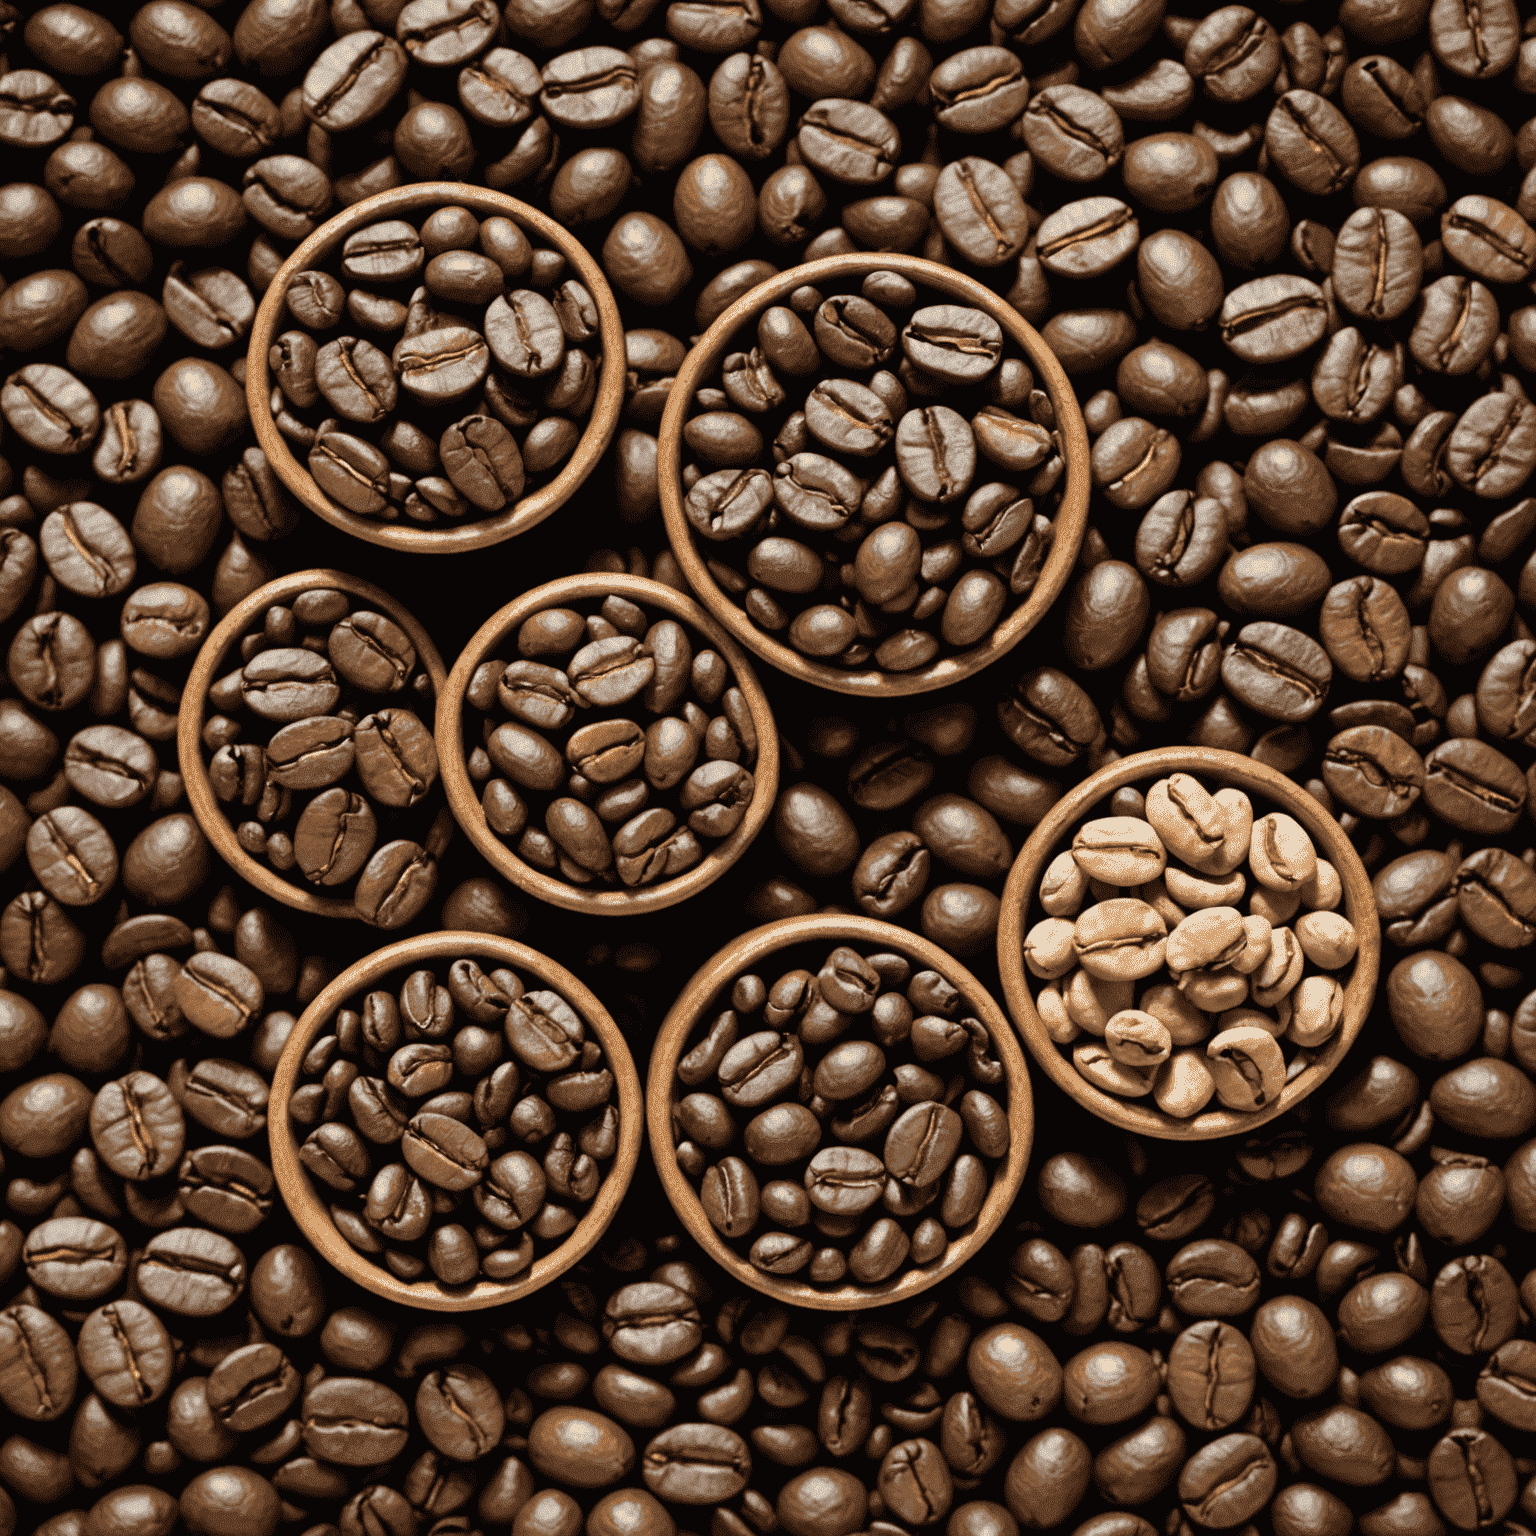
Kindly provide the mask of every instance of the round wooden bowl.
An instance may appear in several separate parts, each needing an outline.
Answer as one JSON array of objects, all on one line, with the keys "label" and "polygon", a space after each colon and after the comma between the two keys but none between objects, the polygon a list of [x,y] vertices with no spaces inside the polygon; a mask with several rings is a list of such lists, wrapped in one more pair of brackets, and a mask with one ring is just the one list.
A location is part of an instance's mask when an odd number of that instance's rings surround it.
[{"label": "round wooden bowl", "polygon": [[[622,916],[659,910],[686,899],[714,882],[741,857],[767,821],[776,799],[779,776],[779,737],[770,704],[745,654],[693,599],[657,581],[620,574],[597,573],[563,577],[528,591],[495,613],[471,638],[438,693],[435,734],[441,774],[452,815],[485,859],[501,874],[529,895],[567,910],[591,915]],[[589,889],[558,879],[526,863],[487,825],[479,791],[468,776],[463,736],[464,695],[475,670],[534,613],[612,594],[661,611],[700,632],[725,659],[749,706],[758,736],[754,797],[747,814],[736,830],[711,848],[697,865],[676,877],[650,887]]]},{"label": "round wooden bowl", "polygon": [[228,657],[258,613],[316,587],[342,590],[392,619],[407,633],[437,695],[441,695],[448,674],[428,632],[396,599],[372,584],[338,570],[310,569],[281,576],[255,590],[232,608],[205,639],[184,688],[178,714],[177,745],[179,767],[194,818],[220,857],[240,876],[266,896],[309,915],[362,921],[352,901],[320,895],[302,882],[290,880],[243,849],[212,788],[201,739],[209,688],[228,667]]},{"label": "round wooden bowl", "polygon": [[[1013,1019],[1037,1063],[1062,1090],[1101,1119],[1129,1132],[1170,1140],[1197,1141],[1249,1133],[1301,1103],[1327,1079],[1355,1042],[1371,1009],[1379,971],[1381,934],[1369,875],[1343,829],[1298,783],[1246,756],[1208,747],[1166,747],[1134,754],[1103,768],[1067,792],[1038,824],[1016,858],[1004,890],[997,937],[999,966],[1005,994]],[[1311,1063],[1288,1081],[1277,1100],[1262,1111],[1246,1113],[1216,1107],[1184,1120],[1164,1113],[1148,1100],[1119,1098],[1099,1090],[1080,1075],[1066,1052],[1051,1039],[1034,1005],[1034,994],[1044,984],[1027,972],[1022,953],[1023,935],[1043,913],[1038,910],[1038,885],[1053,856],[1069,846],[1078,825],[1122,786],[1146,785],[1180,771],[1192,774],[1212,789],[1233,786],[1295,818],[1308,830],[1321,856],[1333,864],[1343,885],[1342,909],[1355,928],[1360,943],[1345,991],[1343,1020],[1333,1037],[1318,1051],[1304,1053]]]},{"label": "round wooden bowl", "polygon": [[[1026,1172],[1033,1139],[1034,1116],[1028,1066],[1004,1012],[976,978],[945,951],[919,935],[883,921],[852,915],[812,915],[779,920],[742,934],[714,954],[687,982],[659,1029],[652,1048],[646,1093],[649,1136],[653,1158],[672,1206],[694,1240],[736,1280],[785,1304],[825,1311],[864,1309],[904,1302],[959,1272],[992,1237],[1017,1198]],[[932,1264],[904,1269],[886,1281],[871,1285],[850,1283],[826,1287],[762,1274],[725,1242],[707,1218],[697,1192],[677,1164],[671,1108],[682,1091],[674,1073],[693,1030],[719,994],[741,973],[757,969],[778,951],[806,944],[860,943],[904,955],[918,968],[936,970],[964,994],[972,1014],[987,1027],[1006,1077],[1011,1142],[974,1225]]]},{"label": "round wooden bowl", "polygon": [[[623,325],[613,293],[598,263],[575,236],[538,209],[498,191],[459,182],[422,182],[374,194],[334,215],[298,245],[274,276],[257,309],[247,353],[246,391],[249,413],[259,445],[285,486],[312,512],[339,529],[370,543],[417,554],[457,554],[496,544],[526,532],[567,502],[597,465],[614,435],[623,401],[625,374]],[[368,224],[442,206],[463,206],[482,219],[498,214],[510,218],[536,243],[558,250],[591,294],[599,312],[601,352],[597,393],[585,429],[569,460],[554,478],[496,514],[433,527],[361,517],[332,502],[294,455],[272,416],[268,356],[274,336],[287,327],[286,291],[296,274],[323,264],[348,236]]]},{"label": "round wooden bowl", "polygon": [[[274,1074],[267,1113],[271,1163],[283,1201],[309,1241],[346,1278],[388,1300],[431,1311],[467,1311],[505,1304],[533,1293],[571,1268],[597,1244],[619,1209],[638,1162],[644,1108],[638,1073],[621,1031],[595,994],[563,966],[521,943],[480,932],[440,931],[400,940],[370,954],[341,972],[306,1008],[286,1041]],[[600,1043],[616,1082],[620,1120],[619,1146],[601,1186],[580,1222],[559,1246],[540,1254],[523,1274],[506,1283],[481,1279],[468,1286],[445,1287],[434,1279],[405,1282],[355,1249],[339,1234],[326,1206],[298,1157],[299,1143],[290,1125],[288,1106],[305,1055],[339,1008],[392,973],[467,957],[517,969],[563,997]]]},{"label": "round wooden bowl", "polygon": [[[690,585],[710,612],[752,653],[799,680],[842,693],[869,698],[905,697],[945,687],[971,676],[1012,650],[1041,620],[1064,587],[1076,563],[1087,525],[1091,478],[1087,432],[1070,380],[1037,331],[999,296],[961,272],[906,254],[869,252],[830,257],[796,266],[757,285],[720,315],[686,357],[670,391],[659,429],[658,486],[670,546]],[[1064,493],[1055,517],[1054,541],[1034,591],[976,645],[910,672],[854,671],[809,658],[757,626],[709,573],[685,513],[681,479],[682,433],[695,392],[713,376],[726,352],[739,349],[738,332],[801,285],[819,286],[866,276],[873,271],[890,271],[989,314],[1023,353],[1052,401],[1066,465]]]}]

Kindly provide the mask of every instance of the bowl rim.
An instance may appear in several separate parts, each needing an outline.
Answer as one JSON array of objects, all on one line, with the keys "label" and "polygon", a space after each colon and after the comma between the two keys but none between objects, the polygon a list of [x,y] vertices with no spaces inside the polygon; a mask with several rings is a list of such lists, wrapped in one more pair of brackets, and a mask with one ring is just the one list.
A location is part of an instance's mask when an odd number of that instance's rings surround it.
[{"label": "bowl rim", "polygon": [[[698,893],[724,874],[746,851],[766,823],[777,797],[780,765],[779,739],[772,707],[746,655],[690,595],[648,578],[602,572],[563,576],[522,593],[486,620],[469,640],[438,693],[434,731],[441,775],[454,820],[493,868],[527,894],[565,910],[600,916],[625,916],[661,910]],[[654,606],[697,629],[724,656],[749,706],[758,736],[753,800],[743,821],[690,869],[656,885],[632,890],[586,890],[536,869],[519,858],[486,824],[480,797],[469,778],[463,740],[465,693],[473,672],[512,631],[531,615],[562,604],[613,595]]]},{"label": "bowl rim", "polygon": [[[597,1245],[617,1212],[637,1167],[643,1131],[643,1098],[638,1072],[622,1033],[598,997],[563,965],[524,944],[480,931],[440,930],[393,942],[357,961],[332,980],[306,1007],[286,1040],[271,1082],[267,1111],[270,1156],[279,1194],[306,1238],[343,1277],[388,1300],[427,1311],[458,1312],[503,1305],[533,1293],[569,1270]],[[511,1282],[480,1280],[450,1293],[432,1279],[406,1283],[350,1246],[340,1235],[298,1157],[299,1145],[286,1112],[303,1058],[330,1017],[351,996],[398,969],[451,958],[491,959],[530,974],[570,1003],[601,1043],[617,1086],[620,1121],[618,1150],[599,1190],[579,1223],[558,1246],[536,1258],[528,1270]]]},{"label": "bowl rim", "polygon": [[[820,1311],[857,1310],[907,1301],[958,1273],[995,1234],[1020,1193],[1032,1149],[1035,1115],[1028,1063],[1005,1012],[976,976],[947,952],[920,935],[880,920],[849,914],[813,914],[774,921],[740,934],[706,960],[683,986],[657,1032],[651,1050],[646,1091],[648,1131],[653,1160],[672,1208],[696,1243],[738,1281],[778,1301]],[[873,1285],[850,1283],[828,1288],[762,1274],[727,1245],[706,1217],[699,1197],[677,1163],[671,1130],[671,1107],[676,1065],[688,1036],[714,998],[736,975],[783,949],[820,940],[830,946],[855,941],[898,952],[945,977],[965,994],[991,1035],[1007,1079],[1010,1147],[971,1230],[950,1244],[943,1258],[930,1265],[902,1270],[892,1279]]]},{"label": "bowl rim", "polygon": [[[1002,897],[997,936],[998,964],[1010,1013],[1033,1058],[1058,1087],[1100,1119],[1137,1134],[1178,1141],[1210,1140],[1251,1132],[1297,1106],[1325,1082],[1356,1041],[1372,1008],[1380,968],[1381,934],[1370,876],[1341,826],[1300,784],[1250,757],[1213,747],[1162,747],[1134,754],[1103,767],[1066,792],[1032,831],[1011,868]],[[1357,932],[1358,947],[1339,1028],[1298,1075],[1288,1081],[1273,1105],[1253,1113],[1217,1108],[1182,1121],[1138,1100],[1117,1098],[1093,1086],[1076,1071],[1068,1055],[1052,1041],[1036,1009],[1022,956],[1022,941],[1044,869],[1085,814],[1120,787],[1181,772],[1211,778],[1265,798],[1301,823],[1339,874],[1343,891],[1341,902]]]},{"label": "bowl rim", "polygon": [[[366,542],[414,554],[458,554],[497,544],[530,530],[564,505],[586,480],[605,453],[617,430],[626,381],[623,323],[611,288],[596,260],[571,233],[539,209],[494,189],[460,182],[436,181],[408,184],[371,195],[339,211],[301,242],[277,270],[258,305],[246,354],[246,399],[257,442],[284,486],[311,511],[336,528]],[[464,206],[481,218],[502,214],[559,251],[591,294],[598,310],[601,350],[598,389],[579,442],[557,477],[496,514],[436,528],[382,522],[352,513],[330,500],[294,455],[272,417],[268,351],[285,312],[286,290],[294,276],[324,260],[337,244],[366,224],[414,211],[427,205]]]},{"label": "bowl rim", "polygon": [[[1068,375],[1041,336],[1009,303],[968,275],[926,259],[901,253],[864,252],[828,257],[794,266],[756,285],[723,312],[689,351],[672,384],[659,428],[657,459],[658,489],[669,544],[689,584],[707,608],[754,655],[800,681],[843,694],[872,698],[906,697],[946,687],[970,677],[1011,651],[1042,619],[1070,580],[1086,532],[1091,485],[1090,448],[1082,414]],[[698,550],[683,507],[680,476],[683,422],[695,392],[720,362],[740,327],[798,287],[861,277],[875,271],[891,271],[986,311],[1022,350],[1053,403],[1065,467],[1065,485],[1056,515],[1052,546],[1033,592],[976,645],[911,672],[849,671],[804,656],[756,626],[741,607],[720,588]]]},{"label": "bowl rim", "polygon": [[371,583],[340,570],[316,568],[283,574],[255,589],[229,610],[202,643],[186,682],[178,709],[177,742],[178,765],[195,821],[228,867],[266,896],[312,916],[363,921],[353,902],[318,895],[287,879],[242,848],[213,791],[207,765],[203,762],[201,737],[210,688],[231,647],[253,616],[264,608],[311,588],[337,588],[376,607],[405,629],[438,696],[447,680],[447,671],[429,633],[398,599]]}]

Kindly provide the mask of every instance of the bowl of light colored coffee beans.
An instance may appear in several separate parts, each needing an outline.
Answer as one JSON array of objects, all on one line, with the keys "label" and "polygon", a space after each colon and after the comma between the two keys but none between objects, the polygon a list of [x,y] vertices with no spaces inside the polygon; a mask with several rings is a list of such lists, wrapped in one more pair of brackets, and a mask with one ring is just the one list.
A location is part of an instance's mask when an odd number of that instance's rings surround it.
[{"label": "bowl of light colored coffee beans", "polygon": [[1297,1105],[1325,1080],[1355,1041],[1371,1008],[1379,967],[1380,931],[1368,874],[1342,828],[1304,788],[1249,757],[1207,748],[1165,748],[1115,761],[1067,793],[1040,822],[1016,860],[1003,895],[998,937],[1000,972],[1013,1018],[1036,1060],[1060,1087],[1099,1117],[1138,1134],[1194,1140],[1246,1133]]}]

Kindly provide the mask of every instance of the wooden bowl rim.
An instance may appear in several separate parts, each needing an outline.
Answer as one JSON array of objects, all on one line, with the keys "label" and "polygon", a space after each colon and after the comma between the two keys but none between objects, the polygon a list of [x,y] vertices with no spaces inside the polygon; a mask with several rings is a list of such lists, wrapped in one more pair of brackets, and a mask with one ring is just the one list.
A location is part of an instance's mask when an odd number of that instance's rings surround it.
[{"label": "wooden bowl rim", "polygon": [[[1068,376],[1039,333],[1001,297],[967,275],[925,259],[899,253],[866,252],[829,257],[799,265],[764,280],[725,310],[690,350],[671,387],[658,434],[658,488],[669,543],[687,581],[713,615],[753,654],[800,681],[844,694],[870,698],[900,698],[933,691],[968,678],[1008,653],[1039,623],[1064,588],[1076,564],[1087,526],[1091,485],[1090,450],[1083,418]],[[756,626],[741,607],[722,590],[706,566],[684,512],[680,473],[683,423],[696,390],[714,371],[741,327],[797,288],[863,276],[875,271],[891,271],[986,311],[1024,352],[1052,402],[1061,439],[1066,478],[1051,549],[1033,593],[976,645],[906,674],[873,669],[853,672],[805,657]]]},{"label": "wooden bowl rim", "polygon": [[[652,1156],[673,1209],[695,1241],[736,1280],[783,1303],[822,1311],[855,1310],[908,1301],[958,1272],[990,1240],[1017,1199],[1027,1169],[1034,1133],[1033,1099],[1028,1065],[1005,1012],[978,979],[952,956],[922,936],[882,921],[861,916],[815,914],[773,921],[738,936],[708,959],[685,984],[655,1036],[648,1070],[647,1117]],[[762,1274],[726,1244],[708,1220],[698,1196],[677,1163],[670,1125],[676,1063],[700,1016],[730,979],[781,949],[819,940],[830,946],[852,941],[898,952],[925,968],[936,970],[963,992],[991,1036],[1006,1074],[1010,1147],[971,1230],[950,1244],[943,1258],[931,1265],[899,1271],[895,1277],[875,1285],[845,1284],[830,1288]]]},{"label": "wooden bowl rim", "polygon": [[[570,1269],[598,1243],[617,1212],[637,1166],[642,1136],[644,1106],[638,1073],[622,1033],[597,996],[561,964],[517,941],[479,932],[443,930],[396,941],[360,959],[331,981],[306,1008],[285,1043],[273,1077],[267,1111],[270,1154],[277,1185],[288,1210],[315,1249],[346,1278],[379,1296],[414,1308],[443,1312],[471,1311],[507,1304],[532,1294]],[[298,1157],[298,1143],[286,1113],[304,1055],[336,1010],[351,996],[396,970],[450,957],[492,960],[530,974],[565,998],[598,1037],[615,1078],[620,1118],[619,1146],[599,1192],[575,1228],[558,1246],[536,1258],[528,1270],[511,1282],[477,1281],[471,1286],[447,1290],[434,1280],[405,1282],[351,1247],[340,1235]]]},{"label": "wooden bowl rim", "polygon": [[[1246,756],[1211,747],[1165,747],[1134,754],[1104,767],[1066,792],[1035,828],[1014,861],[1003,893],[997,939],[999,968],[1009,1010],[1034,1059],[1057,1086],[1099,1118],[1127,1131],[1166,1140],[1199,1141],[1250,1133],[1300,1104],[1329,1077],[1359,1036],[1371,1009],[1380,967],[1381,934],[1370,877],[1344,830],[1306,790],[1279,772]],[[1050,1038],[1037,1011],[1022,955],[1022,941],[1045,868],[1089,810],[1124,785],[1162,778],[1179,771],[1207,777],[1265,798],[1301,823],[1341,877],[1343,909],[1355,927],[1359,943],[1339,1029],[1270,1106],[1253,1114],[1214,1108],[1182,1121],[1138,1100],[1122,1099],[1095,1088],[1077,1072],[1068,1055]]]},{"label": "wooden bowl rim", "polygon": [[[246,356],[246,398],[257,442],[283,484],[312,512],[339,529],[366,542],[414,554],[459,554],[499,543],[528,531],[565,504],[586,480],[605,453],[617,429],[625,389],[624,328],[614,295],[600,267],[578,239],[537,208],[493,189],[454,181],[413,183],[374,194],[338,212],[302,241],[282,264],[263,295],[254,321]],[[358,516],[333,502],[294,455],[271,416],[268,352],[285,314],[286,291],[293,277],[325,260],[341,240],[370,223],[433,205],[466,207],[481,218],[502,214],[559,251],[591,294],[598,310],[601,351],[598,390],[579,442],[557,476],[499,513],[435,528]]]},{"label": "wooden bowl rim", "polygon": [[[451,811],[460,828],[494,869],[530,896],[570,911],[603,916],[627,916],[661,910],[697,894],[723,875],[746,851],[766,823],[777,797],[780,760],[778,732],[770,703],[746,655],[692,597],[651,579],[611,573],[589,573],[561,577],[525,592],[492,615],[469,640],[438,694],[435,733],[440,769]],[[634,890],[586,890],[534,868],[521,859],[486,825],[481,799],[469,778],[462,735],[465,694],[474,671],[515,628],[533,614],[550,608],[612,594],[655,607],[694,627],[725,657],[749,707],[759,737],[753,800],[743,821],[689,870],[659,884]]]},{"label": "wooden bowl rim", "polygon": [[194,819],[226,865],[264,895],[312,916],[363,921],[353,902],[318,895],[297,882],[290,881],[242,848],[214,793],[202,752],[201,736],[209,690],[230,649],[254,615],[273,604],[312,588],[336,588],[368,603],[398,623],[407,633],[438,697],[447,680],[447,671],[429,633],[399,601],[376,585],[342,571],[316,568],[284,574],[262,585],[231,608],[204,640],[187,680],[178,710],[177,739],[178,764]]}]

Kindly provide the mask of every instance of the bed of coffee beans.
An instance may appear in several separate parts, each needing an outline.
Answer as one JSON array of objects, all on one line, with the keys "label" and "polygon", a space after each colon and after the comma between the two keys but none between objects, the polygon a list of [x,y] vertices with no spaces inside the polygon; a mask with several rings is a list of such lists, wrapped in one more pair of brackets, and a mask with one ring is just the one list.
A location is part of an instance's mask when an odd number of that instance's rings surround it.
[{"label": "bed of coffee beans", "polygon": [[688,625],[615,593],[605,598],[543,608],[523,621],[511,638],[518,660],[489,659],[475,668],[466,688],[469,778],[480,786],[485,826],[509,844],[522,862],[571,885],[637,890],[680,877],[743,823],[757,791],[753,771],[759,752],[758,724],[726,658]]},{"label": "bed of coffee beans", "polygon": [[985,641],[1008,609],[1033,591],[1052,543],[1054,511],[1064,470],[1052,404],[996,319],[983,310],[917,287],[897,272],[876,271],[847,293],[799,287],[742,330],[742,350],[726,351],[717,379],[698,391],[685,427],[684,512],[710,574],[761,630],[783,638],[799,654],[852,669],[909,672]]},{"label": "bed of coffee beans", "polygon": [[[1419,1536],[1536,1529],[1529,1232],[1536,1230],[1536,882],[1531,810],[1536,435],[1531,418],[1535,38],[1510,0],[1189,6],[1155,0],[772,1],[158,0],[128,5],[0,5],[0,419],[0,962],[5,966],[0,1091],[0,1531],[388,1536],[918,1536],[1074,1535]],[[1057,796],[1118,753],[1189,740],[1255,754],[1331,808],[1372,873],[1387,953],[1362,1036],[1322,1090],[1254,1135],[1202,1148],[1116,1135],[1036,1075],[1033,1166],[1006,1226],[967,1269],[907,1306],[847,1316],[786,1307],[732,1282],[675,1227],[648,1161],[591,1259],[507,1315],[428,1316],[385,1306],[320,1263],[257,1167],[265,1162],[262,1094],[291,1022],[335,972],[378,946],[377,929],[270,907],[224,869],[190,812],[171,743],[199,631],[278,573],[336,567],[381,585],[423,621],[446,660],[516,592],[580,569],[683,582],[657,517],[656,425],[692,339],[758,281],[802,259],[852,250],[919,252],[975,276],[1037,325],[1073,381],[1093,443],[1090,527],[1066,593],[1010,659],[924,700],[838,698],[765,672],[784,764],[772,825],[702,899],[619,922],[584,922],[508,891],[462,837],[440,852],[438,889],[409,926],[522,935],[591,984],[644,1062],[679,981],[747,925],[824,908],[874,912],[942,943],[994,994],[997,904],[1011,859]],[[509,189],[559,219],[603,264],[626,325],[623,429],[580,496],[495,556],[400,559],[305,516],[253,442],[242,356],[257,306],[298,239],[369,192],[445,176]],[[553,301],[571,272],[535,254],[518,286]],[[167,1155],[175,1121],[149,1077],[183,1107],[178,1167],[132,1179]],[[394,350],[348,316],[343,333]]]},{"label": "bed of coffee beans", "polygon": [[1141,790],[1126,785],[1111,799],[1112,814],[1085,820],[1044,871],[1035,897],[1046,916],[1029,928],[1022,943],[1027,972],[1046,982],[1034,1000],[1051,1039],[1070,1050],[1074,1068],[1092,1086],[1126,1099],[1151,1096],[1162,1112],[1180,1120],[1195,1116],[1215,1098],[1222,1108],[1250,1113],[1272,1108],[1287,1082],[1308,1065],[1341,1027],[1349,968],[1359,945],[1354,925],[1341,910],[1341,877],[1295,817],[1277,809],[1258,814],[1246,793],[1230,786],[1211,791],[1195,774],[1176,773]]},{"label": "bed of coffee beans", "polygon": [[238,642],[239,665],[209,683],[201,735],[209,783],[242,849],[288,879],[298,876],[320,895],[350,896],[359,918],[381,929],[401,928],[419,915],[437,887],[437,859],[452,828],[438,785],[438,759],[430,728],[433,686],[408,634],[393,618],[370,609],[341,589],[316,587],[265,608]]},{"label": "bed of coffee beans", "polygon": [[618,1146],[620,1113],[614,1073],[600,1044],[568,1001],[549,987],[528,988],[515,971],[462,958],[447,966],[445,985],[428,967],[366,992],[326,1021],[306,1053],[287,1110],[299,1157],[339,1233],[352,1247],[406,1282],[433,1277],[443,1288],[514,1279],[571,1233],[600,1190]]},{"label": "bed of coffee beans", "polygon": [[[270,354],[273,418],[326,496],[355,515],[425,524],[497,514],[558,472],[577,445],[595,397],[600,363],[599,318],[592,296],[557,251],[533,247],[520,225],[502,215],[477,220],[467,208],[447,205],[418,221],[395,217],[361,227],[341,240],[330,263],[294,274],[286,289],[287,328],[276,335]],[[283,182],[265,192],[282,205]]]},{"label": "bed of coffee beans", "polygon": [[878,1285],[908,1268],[934,1264],[973,1227],[1011,1144],[1010,1091],[988,1029],[953,982],[896,954],[842,943],[817,966],[783,969],[770,984],[758,973],[743,973],[705,1007],[676,1066],[672,1113],[676,1163],[695,1188],[709,1223],[761,1274],[827,1285]]}]

